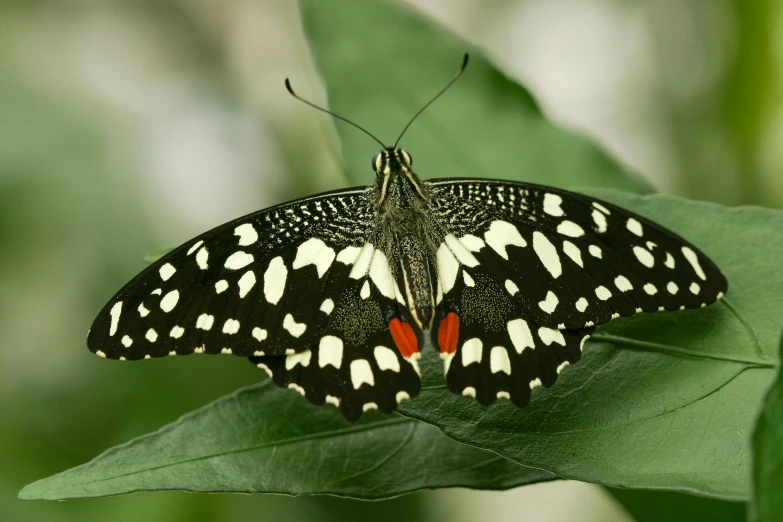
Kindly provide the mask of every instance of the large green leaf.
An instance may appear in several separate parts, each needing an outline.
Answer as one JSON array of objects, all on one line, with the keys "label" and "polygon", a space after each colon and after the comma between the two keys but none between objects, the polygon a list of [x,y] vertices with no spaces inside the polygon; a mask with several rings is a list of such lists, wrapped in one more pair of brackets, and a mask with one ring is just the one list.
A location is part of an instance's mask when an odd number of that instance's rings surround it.
[{"label": "large green leaf", "polygon": [[[413,124],[400,144],[413,154],[416,172],[424,177],[475,177],[515,179],[564,187],[577,184],[609,187],[640,192],[650,190],[646,184],[627,175],[586,139],[558,128],[545,118],[529,93],[522,87],[505,76],[476,48],[399,3],[382,0],[301,0],[300,7],[312,54],[325,83],[331,109],[367,128],[388,146],[392,146],[408,120],[456,73],[464,52],[471,51],[471,61],[464,76]],[[341,122],[336,122],[351,179],[356,183],[369,184],[374,178],[370,160],[380,147],[361,132]]]},{"label": "large green leaf", "polygon": [[[754,468],[753,472],[754,488],[752,510],[752,519],[759,522],[774,522],[783,520],[783,371],[779,368],[777,379],[766,395],[764,406],[758,419],[753,439],[754,453]],[[781,339],[780,356],[783,361],[783,339]]]},{"label": "large green leaf", "polygon": [[522,467],[492,453],[457,443],[445,437],[434,427],[402,417],[371,414],[359,423],[350,424],[333,408],[316,408],[291,390],[279,390],[269,380],[261,384],[243,389],[187,415],[160,430],[111,449],[86,464],[28,485],[20,493],[21,499],[59,499],[113,495],[143,490],[185,490],[199,492],[267,492],[293,494],[330,494],[365,499],[386,498],[421,489],[459,486],[498,490],[557,478],[546,472]]},{"label": "large green leaf", "polygon": [[614,488],[605,489],[623,506],[636,522],[691,522],[698,521],[721,522],[744,522],[746,518],[746,505],[741,502],[733,502],[667,491],[637,490]]},{"label": "large green leaf", "polygon": [[464,443],[491,450],[524,465],[549,470],[563,477],[623,487],[669,489],[729,499],[749,499],[750,436],[763,394],[774,377],[777,339],[783,317],[783,272],[779,269],[783,253],[783,212],[748,207],[734,209],[662,196],[637,196],[611,191],[594,191],[595,195],[634,210],[676,231],[699,246],[718,263],[730,281],[727,298],[712,306],[694,311],[638,315],[600,328],[585,350],[582,362],[566,369],[556,385],[550,390],[536,389],[530,407],[520,411],[505,401],[488,408],[448,392],[443,385],[426,387],[417,400],[402,404],[401,413],[441,427],[445,434]]}]

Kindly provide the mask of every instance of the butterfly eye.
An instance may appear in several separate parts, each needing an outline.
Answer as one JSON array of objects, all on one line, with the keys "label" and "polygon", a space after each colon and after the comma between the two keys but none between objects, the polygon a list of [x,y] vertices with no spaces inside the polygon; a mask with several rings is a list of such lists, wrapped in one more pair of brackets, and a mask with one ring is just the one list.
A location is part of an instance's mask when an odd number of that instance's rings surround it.
[{"label": "butterfly eye", "polygon": [[412,165],[412,157],[408,152],[404,150],[400,150],[401,156],[407,167],[411,167]]},{"label": "butterfly eye", "polygon": [[383,154],[379,153],[372,158],[372,163],[371,165],[372,169],[378,173],[381,171],[382,163],[382,155]]}]

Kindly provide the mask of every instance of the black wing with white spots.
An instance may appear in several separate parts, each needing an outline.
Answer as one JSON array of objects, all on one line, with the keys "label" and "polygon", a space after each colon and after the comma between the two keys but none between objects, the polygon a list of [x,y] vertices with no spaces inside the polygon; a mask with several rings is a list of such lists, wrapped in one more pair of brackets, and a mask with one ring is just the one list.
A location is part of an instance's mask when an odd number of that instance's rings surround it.
[{"label": "black wing with white spots", "polygon": [[346,284],[355,258],[366,239],[372,219],[369,188],[356,188],[294,201],[239,218],[191,240],[154,263],[121,289],[96,318],[87,339],[90,350],[107,358],[128,360],[195,353],[231,353],[242,356],[279,355],[308,349],[327,327],[330,315]]},{"label": "black wing with white spots", "polygon": [[429,182],[434,216],[448,233],[438,252],[439,276],[443,295],[433,335],[446,364],[446,381],[453,392],[476,397],[482,404],[506,397],[521,407],[528,401],[530,390],[539,385],[550,386],[562,368],[579,360],[582,345],[595,326],[634,313],[702,307],[719,299],[727,289],[727,282],[716,266],[699,250],[679,236],[642,217],[608,203],[558,189],[529,184],[486,180],[433,180]]},{"label": "black wing with white spots", "polygon": [[[357,188],[295,201],[243,217],[193,239],[164,257],[129,282],[106,306],[94,323],[87,340],[90,350],[103,357],[128,360],[195,353],[232,354],[246,357],[270,374],[279,386],[295,389],[317,405],[328,403],[337,406],[348,419],[355,420],[371,408],[389,412],[401,401],[417,395],[420,385],[417,361],[418,351],[401,352],[392,335],[393,331],[416,335],[409,326],[410,314],[400,305],[390,266],[383,252],[373,247],[379,240],[370,188]],[[418,337],[401,345],[419,346]]]}]

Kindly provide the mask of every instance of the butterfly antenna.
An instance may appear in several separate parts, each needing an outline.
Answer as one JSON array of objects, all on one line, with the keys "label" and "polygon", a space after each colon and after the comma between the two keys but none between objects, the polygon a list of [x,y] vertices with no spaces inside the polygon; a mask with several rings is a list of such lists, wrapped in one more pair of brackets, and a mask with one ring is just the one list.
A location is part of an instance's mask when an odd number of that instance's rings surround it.
[{"label": "butterfly antenna", "polygon": [[416,118],[448,89],[463,73],[468,63],[469,58],[469,54],[465,53],[462,63],[459,69],[452,79],[428,102],[415,114],[402,131],[394,145],[395,150],[399,142],[405,133]]},{"label": "butterfly antenna", "polygon": [[371,133],[359,125],[327,109],[320,107],[296,94],[292,88],[288,78],[285,78],[285,84],[286,88],[293,97],[306,104],[318,110],[328,114],[351,125],[365,133],[381,145],[382,149],[387,147],[377,138]]}]

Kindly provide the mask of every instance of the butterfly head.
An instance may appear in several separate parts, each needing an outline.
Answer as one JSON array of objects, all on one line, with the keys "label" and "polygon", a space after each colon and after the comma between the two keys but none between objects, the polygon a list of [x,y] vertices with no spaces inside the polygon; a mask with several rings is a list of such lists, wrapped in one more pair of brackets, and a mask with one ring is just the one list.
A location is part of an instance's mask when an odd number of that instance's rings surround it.
[{"label": "butterfly head", "polygon": [[410,170],[412,163],[412,158],[408,152],[402,149],[396,148],[386,148],[374,156],[372,160],[372,166],[378,178],[390,175],[393,173],[400,174]]}]

